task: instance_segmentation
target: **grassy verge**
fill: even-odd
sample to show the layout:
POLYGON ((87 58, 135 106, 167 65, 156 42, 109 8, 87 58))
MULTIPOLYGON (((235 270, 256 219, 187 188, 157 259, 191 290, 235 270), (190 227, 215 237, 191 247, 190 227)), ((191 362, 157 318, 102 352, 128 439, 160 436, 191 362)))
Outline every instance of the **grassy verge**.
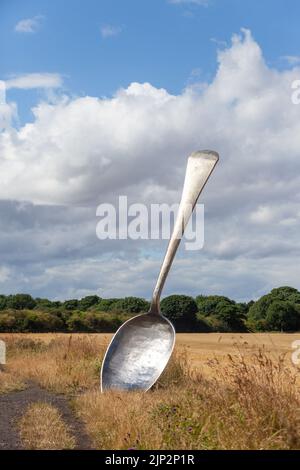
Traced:
POLYGON ((19 378, 17 377, 8 370, 0 370, 0 394, 4 394, 9 393, 11 392, 25 389, 26 387, 25 383, 19 378))
POLYGON ((100 394, 99 389, 99 373, 105 346, 102 339, 95 335, 46 335, 44 340, 38 335, 6 337, 9 371, 22 382, 31 379, 49 390, 70 395, 75 413, 83 420, 96 448, 103 449, 300 449, 300 391, 296 381, 299 377, 299 369, 294 368, 286 359, 268 353, 262 350, 257 352, 244 346, 223 358, 212 354, 205 367, 205 373, 191 367, 189 360, 190 355, 177 350, 163 375, 153 389, 146 393, 119 393, 115 392, 100 394))
POLYGON ((186 368, 185 358, 175 357, 164 377, 154 390, 147 393, 119 393, 115 392, 100 394, 98 390, 87 392, 75 399, 75 409, 84 421, 96 448, 101 449, 214 449, 300 449, 300 400, 299 393, 295 385, 295 377, 291 371, 284 366, 283 362, 275 363, 261 353, 252 357, 252 362, 246 364, 242 358, 231 358, 229 366, 223 369, 217 361, 211 366, 215 368, 215 379, 207 380, 200 374, 186 368))
POLYGON ((99 384, 99 372, 104 351, 103 345, 96 336, 82 335, 78 336, 66 335, 53 336, 50 341, 46 342, 25 337, 12 337, 7 340, 7 347, 9 354, 8 360, 10 368, 21 380, 27 379, 33 380, 41 386, 52 392, 71 394, 78 393, 84 390, 93 388, 99 384))
POLYGON ((72 449, 75 447, 75 439, 71 434, 62 419, 58 410, 51 405, 44 403, 36 403, 29 406, 19 423, 20 435, 23 446, 27 449, 36 450, 49 450, 72 449))

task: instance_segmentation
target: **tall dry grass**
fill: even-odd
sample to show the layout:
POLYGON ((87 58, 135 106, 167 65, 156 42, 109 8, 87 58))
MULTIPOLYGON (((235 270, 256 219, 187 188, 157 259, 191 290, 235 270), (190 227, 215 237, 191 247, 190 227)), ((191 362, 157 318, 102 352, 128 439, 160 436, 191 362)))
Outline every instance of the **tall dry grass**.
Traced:
POLYGON ((0 395, 10 393, 10 392, 23 390, 26 386, 24 382, 18 377, 14 374, 2 368, 1 370, 0 368, 0 395))
POLYGON ((38 403, 40 402, 30 405, 18 423, 23 446, 27 449, 34 450, 49 450, 72 449, 75 447, 75 439, 64 422, 57 408, 47 403, 38 403))
POLYGON ((48 342, 32 335, 27 336, 14 336, 7 338, 8 369, 22 381, 33 380, 49 390, 71 395, 74 412, 83 420, 96 448, 103 449, 300 449, 300 395, 296 380, 299 376, 300 370, 289 367, 283 357, 272 357, 262 350, 244 357, 242 351, 237 349, 236 354, 227 356, 226 360, 214 358, 206 365, 212 373, 202 373, 191 368, 187 352, 175 352, 166 370, 152 390, 146 393, 134 392, 121 393, 115 392, 99 393, 99 373, 105 346, 96 335, 52 335, 48 342))
POLYGON ((8 354, 8 363, 7 368, 21 380, 32 380, 48 390, 58 393, 74 394, 97 386, 99 382, 99 373, 104 352, 104 347, 97 336, 90 335, 53 335, 53 338, 48 342, 24 336, 12 336, 6 339, 8 354))
POLYGON ((96 448, 101 449, 228 449, 300 449, 300 398, 296 383, 296 374, 284 366, 283 362, 275 363, 261 352, 247 364, 241 356, 231 357, 229 365, 224 368, 217 360, 210 366, 214 368, 214 378, 207 379, 201 374, 187 367, 186 356, 175 356, 164 376, 154 390, 147 393, 121 393, 113 392, 102 394, 97 391, 90 391, 75 399, 74 407, 85 422, 96 448))

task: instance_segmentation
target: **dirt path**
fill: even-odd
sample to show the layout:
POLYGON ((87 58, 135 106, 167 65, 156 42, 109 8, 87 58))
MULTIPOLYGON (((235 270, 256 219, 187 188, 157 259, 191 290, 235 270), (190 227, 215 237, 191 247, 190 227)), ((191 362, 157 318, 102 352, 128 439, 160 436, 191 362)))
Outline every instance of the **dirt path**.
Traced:
POLYGON ((84 425, 74 414, 65 396, 61 395, 57 395, 40 388, 38 385, 30 383, 27 389, 2 395, 0 395, 0 450, 11 450, 22 449, 22 445, 16 425, 17 422, 25 412, 28 406, 35 402, 44 402, 55 406, 60 412, 63 419, 76 439, 76 449, 91 449, 91 441, 84 429, 84 425))

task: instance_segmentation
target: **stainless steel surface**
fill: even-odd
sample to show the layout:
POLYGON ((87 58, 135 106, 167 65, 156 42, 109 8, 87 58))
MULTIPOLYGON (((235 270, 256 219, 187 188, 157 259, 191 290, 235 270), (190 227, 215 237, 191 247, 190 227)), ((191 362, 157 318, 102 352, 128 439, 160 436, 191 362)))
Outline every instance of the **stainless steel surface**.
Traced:
POLYGON ((188 159, 185 178, 181 200, 173 232, 168 246, 160 272, 153 294, 150 311, 159 312, 159 303, 160 297, 163 287, 171 266, 185 229, 193 210, 202 191, 220 156, 214 151, 205 150, 192 153, 188 159))
POLYGON ((154 384, 164 369, 173 350, 175 333, 172 324, 160 315, 143 314, 135 317, 124 323, 115 336, 107 352, 102 371, 102 389, 143 390, 147 390, 154 384))
POLYGON ((153 294, 150 309, 147 314, 139 315, 127 321, 121 326, 112 339, 104 357, 101 370, 101 390, 115 389, 120 390, 148 390, 157 380, 166 366, 174 348, 175 340, 175 331, 173 325, 160 313, 160 296, 185 228, 200 194, 215 166, 219 157, 216 152, 206 150, 193 153, 188 159, 185 179, 182 196, 174 228, 161 268, 153 294))

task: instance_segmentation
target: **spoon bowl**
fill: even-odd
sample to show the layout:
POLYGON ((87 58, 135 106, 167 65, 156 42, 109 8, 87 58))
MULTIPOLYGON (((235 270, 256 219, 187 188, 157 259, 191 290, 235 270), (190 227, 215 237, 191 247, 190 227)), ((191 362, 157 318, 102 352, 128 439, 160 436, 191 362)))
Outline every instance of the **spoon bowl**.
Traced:
POLYGON ((101 387, 102 391, 107 389, 128 390, 146 390, 150 389, 160 376, 167 364, 174 348, 175 340, 175 331, 173 326, 170 321, 161 315, 151 313, 147 313, 135 317, 125 322, 118 330, 114 336, 109 346, 104 359, 101 373, 102 377, 102 382, 101 387))

